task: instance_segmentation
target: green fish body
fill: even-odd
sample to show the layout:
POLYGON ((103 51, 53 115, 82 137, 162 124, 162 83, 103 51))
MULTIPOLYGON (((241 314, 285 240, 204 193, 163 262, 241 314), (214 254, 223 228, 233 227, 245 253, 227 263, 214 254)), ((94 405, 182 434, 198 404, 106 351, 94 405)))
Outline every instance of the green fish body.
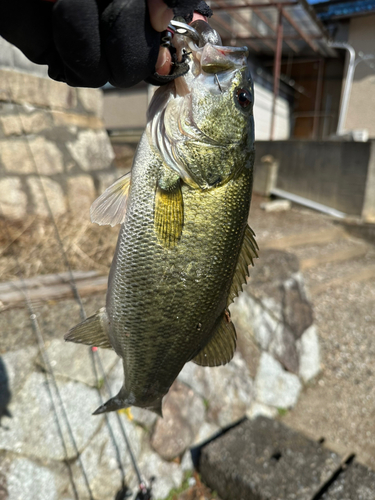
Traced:
POLYGON ((110 411, 133 405, 149 409, 161 414, 162 399, 186 362, 192 361, 205 366, 217 366, 231 361, 236 345, 236 334, 227 309, 245 280, 248 266, 256 254, 256 244, 247 222, 252 190, 253 153, 252 85, 246 65, 246 57, 237 50, 234 62, 228 55, 235 49, 223 48, 229 53, 217 54, 219 49, 209 44, 201 50, 201 58, 192 65, 198 75, 190 74, 160 89, 150 105, 148 125, 137 150, 130 176, 120 179, 95 202, 91 217, 99 223, 122 223, 117 246, 109 277, 106 307, 71 330, 65 339, 114 349, 123 360, 124 383, 119 393, 94 413, 110 411), (212 53, 229 63, 229 68, 220 75, 219 88, 214 76, 202 70, 204 57, 209 61, 212 74, 212 53))

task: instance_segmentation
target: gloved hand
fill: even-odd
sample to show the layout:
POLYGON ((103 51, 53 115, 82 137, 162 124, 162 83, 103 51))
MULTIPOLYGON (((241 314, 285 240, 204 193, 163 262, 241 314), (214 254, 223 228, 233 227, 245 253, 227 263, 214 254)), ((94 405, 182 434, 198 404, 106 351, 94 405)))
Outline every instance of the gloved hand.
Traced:
MULTIPOLYGON (((160 42, 160 33, 167 25, 173 14, 161 4, 160 0, 0 0, 0 35, 20 49, 32 62, 48 65, 49 76, 56 80, 65 82, 72 86, 99 87, 108 82, 117 87, 129 87, 145 79, 154 73, 159 54, 160 42)), ((205 2, 197 0, 164 0, 167 7, 172 8, 175 14, 186 18, 187 22, 191 21, 194 9, 206 16, 211 13, 205 2)))

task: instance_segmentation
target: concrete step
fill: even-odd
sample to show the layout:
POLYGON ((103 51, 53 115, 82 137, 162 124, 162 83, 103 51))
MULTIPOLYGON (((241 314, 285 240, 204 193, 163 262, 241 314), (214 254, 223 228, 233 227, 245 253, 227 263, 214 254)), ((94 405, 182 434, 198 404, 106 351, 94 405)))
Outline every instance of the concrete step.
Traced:
POLYGON ((332 263, 336 263, 349 260, 361 258, 366 255, 369 249, 368 245, 360 244, 346 248, 342 248, 337 250, 333 252, 331 251, 322 253, 314 257, 302 259, 300 262, 300 266, 301 270, 304 270, 316 267, 325 264, 332 263))
POLYGON ((367 266, 355 271, 347 273, 339 277, 328 279, 320 283, 309 286, 309 291, 312 296, 315 297, 327 291, 332 288, 342 287, 346 285, 350 282, 363 282, 375 279, 375 265, 373 266, 367 266))
POLYGON ((309 439, 304 435, 289 428, 280 422, 263 417, 259 417, 252 421, 246 419, 217 438, 202 447, 200 451, 199 468, 203 482, 218 493, 222 500, 353 500, 360 499, 364 500, 373 500, 375 488, 375 472, 355 462, 353 454, 342 456, 325 447, 322 440, 318 442, 309 439))
POLYGON ((312 245, 323 245, 348 237, 343 228, 333 226, 330 228, 318 231, 311 231, 294 234, 279 238, 271 239, 259 239, 259 245, 260 249, 265 248, 269 248, 283 250, 287 250, 298 247, 312 245))

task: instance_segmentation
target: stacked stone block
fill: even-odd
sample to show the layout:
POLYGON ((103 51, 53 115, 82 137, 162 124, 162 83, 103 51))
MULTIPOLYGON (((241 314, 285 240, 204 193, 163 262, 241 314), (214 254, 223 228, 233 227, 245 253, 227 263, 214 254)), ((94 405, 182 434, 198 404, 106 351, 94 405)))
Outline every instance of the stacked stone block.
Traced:
POLYGON ((42 185, 46 194, 53 212, 57 216, 70 211, 76 216, 89 217, 89 208, 96 195, 101 192, 123 172, 117 172, 113 162, 114 156, 111 144, 102 120, 102 95, 100 90, 83 88, 77 89, 41 76, 8 69, 0 69, 0 202, 4 216, 10 219, 21 219, 28 214, 44 216, 48 215, 42 185))

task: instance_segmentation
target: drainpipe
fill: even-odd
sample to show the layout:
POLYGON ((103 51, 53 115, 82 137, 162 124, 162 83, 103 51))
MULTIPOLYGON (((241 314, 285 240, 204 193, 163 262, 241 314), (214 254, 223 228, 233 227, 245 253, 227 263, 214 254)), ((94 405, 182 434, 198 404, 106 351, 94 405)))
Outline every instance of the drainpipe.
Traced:
POLYGON ((355 61, 356 55, 355 51, 353 47, 347 43, 335 42, 328 43, 331 47, 345 49, 349 52, 349 62, 346 77, 345 85, 343 93, 336 133, 338 136, 343 134, 343 129, 345 122, 351 89, 354 75, 355 67, 356 66, 355 61))
MULTIPOLYGON (((356 60, 356 54, 354 48, 350 44, 342 42, 329 42, 330 47, 345 49, 349 52, 349 62, 346 76, 346 80, 344 89, 337 127, 336 133, 338 136, 343 134, 350 94, 354 76, 355 69, 358 64, 363 61, 364 62, 375 59, 375 56, 372 54, 363 54, 359 51, 359 56, 356 60)), ((373 67, 372 63, 369 67, 373 67)))

